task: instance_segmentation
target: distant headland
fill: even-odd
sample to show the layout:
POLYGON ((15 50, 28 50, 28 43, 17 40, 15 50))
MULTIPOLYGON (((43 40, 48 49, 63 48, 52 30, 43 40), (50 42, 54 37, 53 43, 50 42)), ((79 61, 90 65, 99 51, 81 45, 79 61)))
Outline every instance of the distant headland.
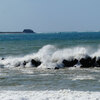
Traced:
POLYGON ((18 33, 36 33, 31 29, 25 29, 21 32, 16 32, 18 31, 12 32, 7 31, 9 32, 0 32, 0 34, 3 33, 13 33, 11 34, 18 33))

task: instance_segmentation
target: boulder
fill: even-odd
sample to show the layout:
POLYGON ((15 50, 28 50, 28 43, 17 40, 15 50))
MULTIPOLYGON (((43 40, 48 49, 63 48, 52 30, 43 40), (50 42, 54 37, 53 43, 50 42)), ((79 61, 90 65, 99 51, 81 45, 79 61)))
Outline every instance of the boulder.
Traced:
POLYGON ((2 60, 6 59, 2 57, 1 60, 2 60))
POLYGON ((53 68, 56 70, 60 68, 58 67, 53 68))
POLYGON ((25 60, 23 63, 24 67, 27 63, 25 60))
POLYGON ((95 67, 96 59, 96 57, 92 58, 91 57, 87 57, 85 58, 81 58, 80 61, 81 66, 82 64, 81 68, 84 68, 95 67))
POLYGON ((24 62, 19 62, 15 64, 15 67, 25 67, 28 62, 26 61, 22 61, 24 62))
POLYGON ((31 60, 31 64, 35 66, 36 67, 37 67, 42 64, 41 63, 40 61, 37 61, 33 59, 31 60))
POLYGON ((77 59, 67 60, 64 59, 62 63, 64 64, 64 67, 72 67, 79 62, 78 61, 77 59))

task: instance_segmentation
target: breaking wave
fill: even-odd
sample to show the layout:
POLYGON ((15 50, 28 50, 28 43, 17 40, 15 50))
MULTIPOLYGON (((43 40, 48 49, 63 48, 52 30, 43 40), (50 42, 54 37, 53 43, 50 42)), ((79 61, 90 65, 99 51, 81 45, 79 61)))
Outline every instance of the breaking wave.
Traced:
POLYGON ((80 91, 76 91, 64 90, 61 90, 57 91, 4 91, 0 93, 0 99, 3 100, 8 100, 9 97, 9 100, 35 100, 33 99, 40 100, 100 100, 100 93, 98 92, 93 92, 85 91, 87 92, 80 91))
MULTIPOLYGON (((98 49, 98 50, 94 52, 94 51, 92 52, 91 48, 81 47, 66 48, 60 49, 53 45, 47 45, 43 47, 36 53, 34 53, 21 57, 13 57, 11 56, 3 58, 2 56, 0 59, 0 67, 30 67, 45 68, 60 68, 64 67, 64 64, 62 63, 64 59, 67 60, 71 61, 73 59, 77 59, 78 61, 83 58, 88 57, 88 56, 92 58, 95 57, 97 58, 95 59, 99 58, 100 54, 100 49, 98 49)), ((80 65, 79 62, 76 66, 80 65)))

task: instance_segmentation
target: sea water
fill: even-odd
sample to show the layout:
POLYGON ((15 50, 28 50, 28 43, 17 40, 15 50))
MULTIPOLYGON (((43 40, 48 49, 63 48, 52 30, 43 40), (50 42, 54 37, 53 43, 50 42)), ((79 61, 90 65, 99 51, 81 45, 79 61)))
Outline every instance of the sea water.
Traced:
POLYGON ((0 100, 100 100, 100 68, 88 68, 84 69, 77 67, 67 68, 63 68, 63 66, 61 63, 63 59, 68 59, 72 57, 79 59, 84 55, 88 55, 92 57, 99 57, 100 55, 100 32, 62 32, 58 33, 44 33, 30 34, 32 33, 26 34, 0 34, 0 59, 4 58, 4 60, 0 60, 0 100), (31 59, 36 59, 41 60, 42 64, 36 68, 35 68, 29 64, 27 64, 24 68, 23 66, 17 67, 14 66, 19 62, 28 61, 31 59), (57 66, 58 66, 62 69, 57 70, 53 70, 57 66))

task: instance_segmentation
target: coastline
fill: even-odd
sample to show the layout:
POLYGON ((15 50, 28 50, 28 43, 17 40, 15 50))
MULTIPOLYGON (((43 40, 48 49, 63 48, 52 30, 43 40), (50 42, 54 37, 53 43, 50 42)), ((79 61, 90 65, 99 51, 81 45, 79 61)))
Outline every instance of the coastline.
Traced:
POLYGON ((33 30, 29 29, 24 29, 24 30, 19 32, 17 31, 9 32, 11 31, 7 32, 0 32, 0 34, 9 33, 15 34, 16 33, 35 33, 33 30))

